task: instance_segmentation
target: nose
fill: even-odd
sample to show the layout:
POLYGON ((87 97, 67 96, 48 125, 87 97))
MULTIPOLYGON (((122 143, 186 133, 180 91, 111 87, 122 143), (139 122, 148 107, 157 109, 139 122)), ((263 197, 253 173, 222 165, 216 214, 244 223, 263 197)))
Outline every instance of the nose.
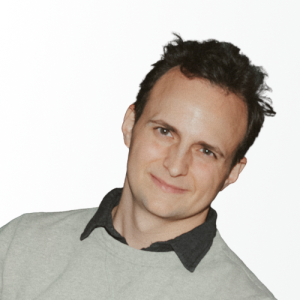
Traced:
POLYGON ((190 158, 191 160, 190 155, 188 151, 178 145, 173 145, 168 149, 168 153, 164 160, 163 166, 169 171, 170 176, 174 177, 187 175, 189 168, 190 158))

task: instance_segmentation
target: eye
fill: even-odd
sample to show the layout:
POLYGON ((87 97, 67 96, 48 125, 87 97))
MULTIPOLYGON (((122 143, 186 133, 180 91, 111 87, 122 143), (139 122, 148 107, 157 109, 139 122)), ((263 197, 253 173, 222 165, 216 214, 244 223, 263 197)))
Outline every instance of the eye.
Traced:
POLYGON ((206 155, 209 156, 213 156, 214 157, 215 156, 213 152, 205 148, 202 148, 200 151, 206 155))
POLYGON ((171 138, 172 134, 171 136, 170 130, 169 130, 165 128, 160 127, 158 128, 157 128, 160 134, 166 136, 170 136, 171 138))

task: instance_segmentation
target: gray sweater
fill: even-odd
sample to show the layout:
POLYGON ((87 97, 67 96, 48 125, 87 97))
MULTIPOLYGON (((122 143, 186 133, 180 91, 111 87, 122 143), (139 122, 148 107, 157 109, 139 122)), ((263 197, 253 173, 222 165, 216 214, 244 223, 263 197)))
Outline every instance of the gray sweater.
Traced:
POLYGON ((0 300, 27 300, 66 299, 79 300, 120 299, 124 300, 177 299, 192 300, 196 299, 211 300, 267 300, 275 298, 245 265, 229 248, 223 240, 218 231, 209 251, 199 264, 193 273, 186 270, 174 252, 149 252, 135 249, 116 240, 108 234, 104 228, 96 228, 87 239, 80 241, 80 235, 88 222, 95 213, 96 208, 55 213, 37 213, 24 215, 12 221, 0 230, 0 300))

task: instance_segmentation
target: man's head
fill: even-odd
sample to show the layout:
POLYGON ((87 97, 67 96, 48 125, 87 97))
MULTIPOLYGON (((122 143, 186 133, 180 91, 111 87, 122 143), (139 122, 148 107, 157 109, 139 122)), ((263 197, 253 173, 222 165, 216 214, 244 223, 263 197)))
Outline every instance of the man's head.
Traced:
POLYGON ((164 53, 161 59, 155 63, 153 68, 146 76, 140 85, 140 89, 135 104, 135 124, 138 121, 143 111, 153 87, 160 77, 164 75, 169 70, 177 66, 186 77, 191 78, 195 77, 206 79, 213 84, 218 86, 229 92, 233 93, 241 98, 247 104, 247 130, 243 140, 236 150, 231 167, 233 167, 239 160, 243 158, 248 150, 254 142, 260 131, 264 121, 264 116, 274 116, 275 112, 268 102, 270 102, 269 98, 265 97, 263 94, 271 89, 265 84, 266 73, 262 67, 254 66, 246 56, 240 53, 240 49, 230 43, 213 40, 209 40, 201 42, 193 41, 183 41, 179 35, 175 35, 179 38, 175 40, 164 47, 164 53))
POLYGON ((245 156, 236 158, 246 139, 247 143, 257 136, 263 121, 264 113, 274 112, 269 104, 262 102, 256 89, 266 89, 263 80, 264 75, 259 68, 251 66, 247 58, 238 54, 238 49, 232 45, 213 41, 205 42, 201 44, 196 42, 183 42, 180 38, 176 45, 170 44, 166 47, 164 58, 158 62, 142 83, 136 103, 130 106, 126 113, 122 129, 125 143, 130 148, 124 189, 140 207, 158 217, 170 220, 177 220, 198 217, 199 213, 205 216, 211 203, 220 190, 236 181, 246 162, 245 156), (260 75, 260 79, 250 78, 260 75), (256 85, 254 90, 250 83, 256 85), (253 128, 257 129, 253 134, 253 128))

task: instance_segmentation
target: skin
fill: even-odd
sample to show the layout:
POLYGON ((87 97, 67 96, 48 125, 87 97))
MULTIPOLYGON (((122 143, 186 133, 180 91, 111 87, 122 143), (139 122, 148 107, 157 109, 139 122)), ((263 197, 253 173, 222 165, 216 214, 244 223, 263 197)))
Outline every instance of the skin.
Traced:
POLYGON ((247 109, 245 104, 239 97, 220 88, 203 79, 197 78, 189 79, 180 72, 179 68, 175 67, 162 76, 154 86, 150 94, 148 101, 138 122, 134 126, 134 105, 130 105, 125 115, 122 130, 125 144, 129 149, 129 153, 126 176, 122 195, 118 206, 114 208, 112 212, 113 224, 116 229, 126 240, 129 246, 138 249, 150 246, 153 242, 169 240, 191 230, 205 221, 211 203, 219 192, 237 180, 247 161, 245 157, 230 170, 230 166, 235 153, 246 132, 247 122, 247 109))

